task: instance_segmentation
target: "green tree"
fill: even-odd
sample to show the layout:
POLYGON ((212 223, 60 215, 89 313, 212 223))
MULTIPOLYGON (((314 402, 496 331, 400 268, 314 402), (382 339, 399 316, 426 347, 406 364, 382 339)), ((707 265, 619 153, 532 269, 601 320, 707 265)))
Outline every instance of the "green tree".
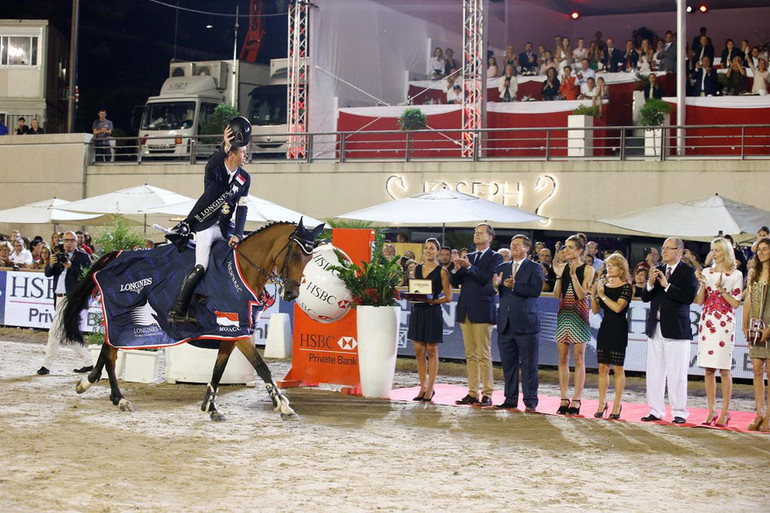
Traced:
POLYGON ((240 114, 236 108, 230 104, 226 103, 220 103, 215 109, 209 121, 203 124, 201 128, 201 135, 211 135, 223 133, 225 127, 230 120, 240 114))

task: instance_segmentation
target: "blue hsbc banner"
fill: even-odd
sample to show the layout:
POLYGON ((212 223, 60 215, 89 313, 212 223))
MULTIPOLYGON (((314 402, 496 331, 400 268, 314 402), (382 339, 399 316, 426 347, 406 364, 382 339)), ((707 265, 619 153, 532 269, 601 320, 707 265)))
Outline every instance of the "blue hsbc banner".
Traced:
POLYGON ((7 273, 3 272, 0 275, 0 325, 5 325, 5 305, 6 285, 5 285, 7 273))

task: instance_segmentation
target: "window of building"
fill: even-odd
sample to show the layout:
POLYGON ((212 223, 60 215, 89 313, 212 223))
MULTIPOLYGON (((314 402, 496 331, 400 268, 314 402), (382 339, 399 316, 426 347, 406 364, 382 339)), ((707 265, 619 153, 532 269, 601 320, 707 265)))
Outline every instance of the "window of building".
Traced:
POLYGON ((38 66, 38 42, 39 38, 36 36, 0 36, 0 65, 15 66, 38 66))

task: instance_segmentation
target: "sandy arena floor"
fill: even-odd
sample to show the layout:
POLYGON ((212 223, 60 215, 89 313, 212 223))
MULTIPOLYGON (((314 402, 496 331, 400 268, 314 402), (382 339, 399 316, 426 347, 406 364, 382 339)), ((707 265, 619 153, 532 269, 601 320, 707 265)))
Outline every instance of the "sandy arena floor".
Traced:
MULTIPOLYGON (((330 387, 286 391, 302 420, 285 422, 273 411, 264 387, 224 387, 218 402, 229 421, 214 424, 199 409, 204 386, 121 383, 125 395, 137 411, 123 414, 108 401, 109 388, 103 381, 81 396, 74 394, 76 358, 64 347, 50 376, 33 375, 43 358, 40 332, 28 341, 12 341, 0 334, 0 395, 4 413, 0 421, 0 512, 192 512, 275 511, 646 511, 751 512, 766 511, 770 495, 766 477, 770 462, 770 436, 764 435, 602 421, 373 400, 344 396, 330 387)), ((417 377, 411 372, 398 372, 398 386, 415 386, 417 377)), ((289 368, 288 362, 269 362, 275 378, 281 378, 289 368)), ((752 408, 751 400, 738 401, 735 409, 752 408)), ((553 385, 544 384, 544 393, 554 393, 553 385)))

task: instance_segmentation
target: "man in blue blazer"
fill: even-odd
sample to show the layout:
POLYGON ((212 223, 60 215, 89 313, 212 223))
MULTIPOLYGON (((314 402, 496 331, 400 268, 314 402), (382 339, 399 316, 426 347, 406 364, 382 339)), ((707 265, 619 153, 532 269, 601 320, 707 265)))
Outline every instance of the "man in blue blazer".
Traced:
POLYGON ((694 72, 692 77, 694 82, 693 89, 693 94, 696 96, 716 96, 722 88, 718 80, 718 74, 716 69, 711 66, 711 59, 705 56, 701 61, 701 66, 694 72))
POLYGON ((512 409, 518 407, 519 383, 519 370, 521 367, 521 380, 525 411, 534 413, 538 404, 538 377, 539 345, 538 334, 540 330, 537 300, 542 290, 544 278, 543 267, 527 258, 532 243, 526 235, 518 234, 512 238, 510 246, 512 261, 501 264, 496 270, 490 285, 500 296, 497 327, 498 331, 497 337, 505 380, 505 401, 496 408, 503 409, 512 409))
POLYGON ((493 378, 491 351, 491 332, 495 319, 494 291, 486 287, 491 283, 493 272, 502 262, 502 256, 489 247, 495 235, 493 228, 487 224, 479 224, 474 231, 474 242, 476 250, 465 257, 453 256, 454 269, 450 275, 453 287, 462 287, 456 309, 456 318, 459 323, 463 336, 468 376, 469 390, 467 396, 455 402, 459 404, 480 404, 484 406, 492 406, 493 378), (479 399, 479 389, 481 383, 482 389, 481 399, 479 399))
POLYGON ((648 422, 662 420, 666 413, 664 395, 667 387, 674 423, 681 424, 685 422, 689 414, 687 408, 687 381, 690 357, 690 347, 693 336, 690 318, 690 306, 696 296, 698 285, 693 268, 681 261, 684 249, 683 240, 676 238, 667 238, 662 247, 662 264, 650 270, 648 282, 641 294, 642 300, 650 303, 645 326, 648 338, 646 378, 647 398, 650 413, 640 420, 648 422))

